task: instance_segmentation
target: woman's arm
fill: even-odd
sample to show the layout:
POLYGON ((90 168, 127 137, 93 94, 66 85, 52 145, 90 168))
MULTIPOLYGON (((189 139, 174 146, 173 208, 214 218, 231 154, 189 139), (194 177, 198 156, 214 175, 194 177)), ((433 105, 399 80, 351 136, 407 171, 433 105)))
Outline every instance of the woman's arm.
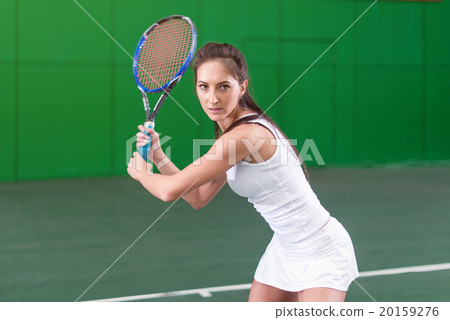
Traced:
MULTIPOLYGON (((152 141, 152 145, 150 150, 149 159, 155 164, 162 175, 172 175, 180 172, 179 168, 172 162, 162 150, 158 134, 152 129, 145 128, 142 125, 138 127, 141 132, 137 134, 137 147, 142 147, 148 143, 147 136, 142 133, 144 129, 151 135, 152 141)), ((219 177, 183 195, 182 198, 195 209, 199 209, 205 206, 220 190, 226 184, 226 174, 224 174, 219 177)))
MULTIPOLYGON (((204 189, 209 191, 208 196, 212 194, 211 198, 217 193, 224 184, 226 180, 226 171, 238 162, 246 158, 250 153, 243 140, 252 142, 254 146, 261 136, 256 133, 260 131, 259 126, 245 125, 241 125, 219 138, 206 154, 184 169, 169 175, 157 174, 148 173, 138 168, 145 168, 146 163, 136 152, 130 161, 128 171, 131 176, 137 180, 151 193, 155 196, 164 201, 173 201, 182 196, 184 196, 196 189, 209 183, 204 189)), ((169 165, 167 171, 176 170, 169 165)), ((204 200, 211 200, 205 197, 204 200)))
MULTIPOLYGON (((202 185, 194 190, 187 192, 181 197, 195 209, 200 209, 204 207, 220 190, 225 184, 227 180, 225 173, 218 177, 202 185)), ((162 175, 168 176, 176 174, 180 172, 179 168, 164 154, 164 157, 159 161, 155 163, 163 164, 157 168, 162 175)))

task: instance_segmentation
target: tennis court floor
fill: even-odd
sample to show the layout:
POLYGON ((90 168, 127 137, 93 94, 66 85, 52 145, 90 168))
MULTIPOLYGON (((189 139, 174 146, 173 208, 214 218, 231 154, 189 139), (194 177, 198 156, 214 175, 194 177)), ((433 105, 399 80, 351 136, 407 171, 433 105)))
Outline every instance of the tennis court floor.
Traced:
MULTIPOLYGON (((162 295, 138 301, 247 301, 249 289, 220 290, 216 288, 249 284, 257 264, 272 234, 265 222, 246 200, 237 196, 226 186, 209 205, 197 212, 182 201, 174 203, 164 203, 152 197, 139 185, 128 177, 117 177, 4 183, 0 183, 0 226, 1 256, 0 301, 80 301, 161 293, 162 295), (208 292, 179 294, 180 290, 215 288, 208 292)), ((450 167, 410 168, 334 169, 310 169, 311 183, 323 205, 346 227, 353 240, 361 272, 430 265, 441 265, 441 270, 428 272, 426 268, 411 269, 415 272, 384 275, 363 276, 353 283, 347 295, 347 301, 372 301, 371 295, 376 301, 450 301, 450 268, 444 265, 450 263, 450 167)))

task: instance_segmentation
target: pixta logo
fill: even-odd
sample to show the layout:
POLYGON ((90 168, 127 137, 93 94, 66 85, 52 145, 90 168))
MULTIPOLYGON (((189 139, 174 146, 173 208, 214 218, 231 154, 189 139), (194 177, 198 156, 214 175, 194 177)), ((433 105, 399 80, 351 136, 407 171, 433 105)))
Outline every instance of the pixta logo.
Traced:
MULTIPOLYGON (((209 139, 193 139, 193 165, 200 165, 202 156, 209 161, 222 161, 225 156, 225 150, 227 150, 229 164, 234 164, 236 160, 236 148, 239 141, 231 139, 227 140, 228 145, 225 148, 223 140, 209 139), (210 152, 206 153, 205 147, 211 147, 215 144, 214 153, 210 152)), ((312 162, 315 160, 317 165, 324 166, 325 162, 318 148, 313 139, 305 139, 299 151, 301 158, 296 160, 296 165, 301 165, 301 159, 305 162, 312 162)), ((297 147, 297 139, 270 139, 269 143, 280 148, 280 160, 279 165, 288 165, 292 158, 288 155, 292 153, 291 144, 297 147)), ((252 143, 249 139, 242 139, 241 142, 248 150, 253 158, 262 165, 266 164, 259 152, 260 148, 267 142, 264 138, 252 143)), ((165 162, 171 161, 171 146, 167 143, 173 138, 169 136, 159 136, 161 148, 166 155, 165 162)), ((127 165, 135 149, 136 136, 132 136, 126 142, 126 163, 127 165)), ((159 169, 167 163, 154 163, 159 169)), ((249 156, 244 160, 250 162, 251 158, 249 156)))
MULTIPOLYGON (((200 165, 205 146, 211 147, 211 146, 215 145, 213 152, 209 152, 204 157, 205 160, 212 161, 224 161, 227 153, 230 166, 235 163, 238 143, 239 144, 247 149, 251 156, 248 156, 242 164, 250 163, 251 158, 262 165, 267 165, 260 153, 261 146, 269 144, 275 146, 276 146, 280 153, 279 165, 287 165, 291 162, 293 150, 292 151, 291 145, 297 146, 297 139, 259 139, 255 141, 245 138, 239 140, 235 139, 227 139, 224 146, 224 140, 206 139, 193 139, 193 160, 198 159, 198 161, 194 162, 194 165, 200 165)), ((321 166, 326 165, 318 148, 313 139, 306 139, 299 151, 301 159, 305 162, 312 162, 314 157, 317 164, 321 166)), ((301 165, 300 159, 297 158, 295 164, 297 165, 301 165)))

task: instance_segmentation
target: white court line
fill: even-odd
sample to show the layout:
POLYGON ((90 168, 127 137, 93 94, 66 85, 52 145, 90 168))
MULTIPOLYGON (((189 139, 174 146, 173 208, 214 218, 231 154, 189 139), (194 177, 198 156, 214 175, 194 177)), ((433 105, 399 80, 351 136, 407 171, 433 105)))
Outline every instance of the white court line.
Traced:
MULTIPOLYGON (((203 297, 210 297, 212 292, 223 292, 232 291, 247 290, 251 288, 251 283, 245 284, 224 286, 187 290, 159 293, 121 297, 105 299, 93 300, 86 302, 117 302, 134 301, 167 297, 180 296, 198 294, 203 297)), ((386 275, 391 275, 407 273, 427 272, 445 270, 450 270, 450 263, 442 263, 444 264, 439 264, 416 266, 396 268, 378 270, 361 272, 359 278, 386 275)))
POLYGON ((360 272, 360 277, 369 277, 383 275, 390 275, 407 273, 420 272, 425 272, 445 270, 450 270, 450 263, 444 263, 442 264, 438 264, 418 266, 406 267, 388 269, 371 271, 360 272))

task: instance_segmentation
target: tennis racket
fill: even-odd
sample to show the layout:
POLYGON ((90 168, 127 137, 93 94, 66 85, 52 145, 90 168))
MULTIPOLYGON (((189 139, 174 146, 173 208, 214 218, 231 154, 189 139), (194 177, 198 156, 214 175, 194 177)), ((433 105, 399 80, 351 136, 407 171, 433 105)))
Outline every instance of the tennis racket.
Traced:
MULTIPOLYGON (((156 116, 170 92, 181 78, 192 60, 195 52, 197 40, 197 35, 195 27, 192 21, 187 17, 179 15, 172 15, 156 22, 147 29, 139 40, 134 57, 133 66, 133 73, 142 97, 146 114, 145 128, 154 128, 156 116), (163 92, 151 113, 147 93, 157 93, 163 92)), ((147 161, 149 152, 151 145, 151 136, 146 131, 144 132, 149 138, 149 144, 139 148, 139 154, 147 161)))

